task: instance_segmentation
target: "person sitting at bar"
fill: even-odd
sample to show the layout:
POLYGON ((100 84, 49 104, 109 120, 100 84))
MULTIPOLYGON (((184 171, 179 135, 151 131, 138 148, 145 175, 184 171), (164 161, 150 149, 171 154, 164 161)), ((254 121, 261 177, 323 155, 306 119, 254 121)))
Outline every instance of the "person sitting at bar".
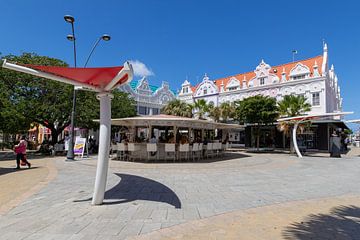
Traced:
POLYGON ((188 144, 189 142, 188 137, 184 135, 182 135, 180 140, 180 144, 188 144))
POLYGON ((149 141, 149 143, 157 143, 157 140, 155 136, 153 134, 149 141))
POLYGON ((171 133, 169 137, 168 143, 175 143, 175 138, 173 133, 171 133))

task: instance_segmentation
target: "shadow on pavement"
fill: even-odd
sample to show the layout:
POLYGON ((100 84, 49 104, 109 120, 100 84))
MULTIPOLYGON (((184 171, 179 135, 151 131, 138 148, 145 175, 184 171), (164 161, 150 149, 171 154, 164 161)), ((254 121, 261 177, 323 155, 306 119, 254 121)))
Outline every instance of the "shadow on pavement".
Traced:
POLYGON ((29 169, 28 167, 24 167, 19 169, 11 168, 4 168, 0 167, 0 176, 11 173, 20 172, 26 170, 36 169, 40 167, 32 167, 29 169))
MULTIPOLYGON (((142 200, 160 202, 167 203, 177 208, 181 208, 181 202, 175 192, 168 187, 161 183, 150 179, 139 176, 119 173, 115 174, 121 178, 119 183, 115 186, 106 192, 103 204, 108 205, 125 203, 134 201, 138 200, 142 200)), ((74 202, 90 201, 92 198, 81 200, 75 200, 74 202)))
POLYGON ((332 239, 360 239, 360 208, 353 206, 340 206, 332 209, 329 214, 325 214, 309 215, 306 219, 306 221, 298 223, 298 222, 293 223, 284 230, 282 234, 285 239, 292 240, 299 240, 332 239))

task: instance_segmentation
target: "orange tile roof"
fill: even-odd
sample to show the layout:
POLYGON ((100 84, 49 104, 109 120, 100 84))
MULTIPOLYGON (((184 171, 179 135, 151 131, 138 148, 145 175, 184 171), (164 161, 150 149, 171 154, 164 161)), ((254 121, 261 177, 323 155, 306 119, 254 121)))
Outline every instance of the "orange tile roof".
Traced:
MULTIPOLYGON (((296 66, 296 64, 300 63, 307 66, 310 70, 310 76, 313 76, 314 69, 313 67, 316 61, 318 66, 318 70, 321 75, 322 69, 323 56, 321 55, 320 55, 315 57, 284 64, 271 67, 270 72, 270 73, 275 74, 281 79, 281 75, 284 69, 286 74, 287 82, 289 79, 290 70, 296 66), (276 69, 276 72, 273 71, 276 69)), ((231 76, 214 80, 214 82, 220 91, 220 88, 223 81, 224 85, 225 89, 229 81, 232 77, 234 77, 239 80, 241 85, 243 84, 244 76, 247 83, 253 78, 257 75, 252 71, 253 72, 249 72, 238 74, 231 76)), ((194 94, 197 86, 193 86, 195 87, 191 87, 193 92, 194 94)))

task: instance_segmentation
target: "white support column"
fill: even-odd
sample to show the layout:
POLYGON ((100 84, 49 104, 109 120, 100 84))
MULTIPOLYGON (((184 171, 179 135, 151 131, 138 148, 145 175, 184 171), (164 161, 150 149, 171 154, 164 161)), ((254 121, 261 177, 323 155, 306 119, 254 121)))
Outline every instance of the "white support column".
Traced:
POLYGON ((300 151, 297 143, 297 139, 296 135, 298 126, 300 122, 301 121, 297 121, 294 125, 293 131, 292 134, 294 147, 297 154, 299 158, 302 158, 303 157, 300 151))
POLYGON ((98 93, 97 97, 100 101, 100 127, 99 146, 97 167, 95 183, 93 196, 92 203, 94 205, 99 205, 103 203, 106 186, 107 177, 109 161, 109 152, 111 132, 111 100, 113 97, 113 95, 107 92, 102 93, 98 93))

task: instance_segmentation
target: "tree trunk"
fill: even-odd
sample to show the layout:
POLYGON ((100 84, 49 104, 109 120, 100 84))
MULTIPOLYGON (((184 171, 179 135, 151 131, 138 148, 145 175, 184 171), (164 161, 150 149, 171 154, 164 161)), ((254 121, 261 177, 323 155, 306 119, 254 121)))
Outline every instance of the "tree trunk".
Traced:
POLYGON ((51 130, 51 145, 55 146, 54 145, 58 142, 58 135, 62 132, 57 131, 57 129, 53 128, 49 129, 51 130))

